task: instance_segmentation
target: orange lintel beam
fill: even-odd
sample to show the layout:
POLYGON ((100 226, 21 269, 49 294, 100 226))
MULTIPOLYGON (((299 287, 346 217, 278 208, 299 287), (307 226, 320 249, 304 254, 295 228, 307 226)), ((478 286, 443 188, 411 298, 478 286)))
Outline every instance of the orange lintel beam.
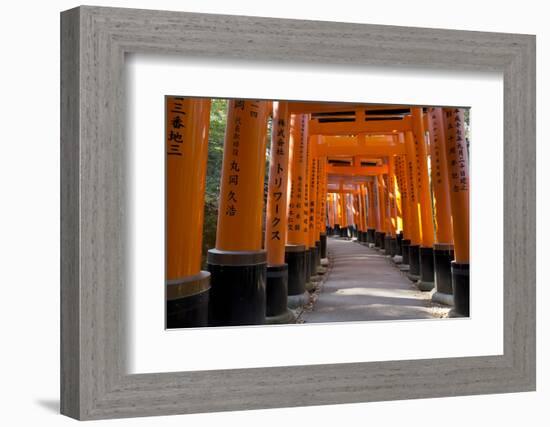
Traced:
POLYGON ((326 171, 329 175, 333 174, 346 175, 353 175, 372 176, 380 174, 388 174, 388 169, 387 165, 373 166, 338 166, 327 164, 326 171))
POLYGON ((289 106, 290 112, 296 114, 300 113, 305 114, 313 114, 318 113, 350 111, 351 112, 360 112, 366 110, 391 110, 407 108, 409 106, 395 105, 382 105, 360 104, 352 103, 330 102, 308 101, 296 101, 292 102, 289 102, 289 106))
POLYGON ((396 145, 385 143, 376 143, 378 144, 366 145, 338 145, 318 144, 316 154, 320 157, 336 157, 341 156, 348 157, 352 156, 371 157, 401 156, 405 154, 405 148, 404 144, 396 145))
POLYGON ((355 147, 359 144, 371 146, 372 145, 382 146, 389 145, 393 146, 400 145, 405 145, 394 141, 393 135, 369 135, 362 133, 361 134, 349 136, 350 135, 324 135, 322 138, 322 143, 331 146, 351 146, 355 147))
POLYGON ((310 114, 332 112, 341 112, 346 111, 355 112, 356 109, 361 108, 365 108, 365 104, 341 103, 319 102, 289 102, 289 108, 292 113, 297 114, 299 113, 304 114, 310 114))
POLYGON ((328 191, 329 193, 344 194, 355 194, 357 190, 353 189, 329 189, 328 191))
POLYGON ((379 120, 359 122, 355 121, 351 122, 338 122, 320 123, 316 120, 312 119, 309 122, 309 127, 310 135, 355 135, 363 133, 370 134, 389 134, 401 132, 410 131, 412 122, 410 116, 408 116, 400 120, 379 120))

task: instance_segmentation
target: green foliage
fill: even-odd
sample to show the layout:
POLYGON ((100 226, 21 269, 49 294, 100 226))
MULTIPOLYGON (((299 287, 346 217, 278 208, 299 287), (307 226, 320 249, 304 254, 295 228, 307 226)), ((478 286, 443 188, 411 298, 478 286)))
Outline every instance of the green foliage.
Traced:
POLYGON ((206 199, 211 198, 217 200, 219 189, 222 164, 224 137, 227 117, 227 108, 228 102, 224 99, 212 99, 210 118, 208 156, 206 186, 206 199))
POLYGON ((209 138, 207 168, 203 233, 203 269, 206 269, 206 255, 208 250, 215 247, 218 207, 218 197, 219 193, 223 154, 224 136, 227 117, 227 109, 228 101, 224 99, 212 99, 210 118, 209 138))

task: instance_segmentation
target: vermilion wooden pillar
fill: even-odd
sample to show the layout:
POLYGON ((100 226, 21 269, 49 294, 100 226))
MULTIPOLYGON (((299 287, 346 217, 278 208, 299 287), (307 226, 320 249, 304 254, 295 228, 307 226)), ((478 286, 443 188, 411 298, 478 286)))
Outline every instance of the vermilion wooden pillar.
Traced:
POLYGON ((445 118, 448 176, 450 192, 450 199, 453 223, 454 254, 455 258, 452 264, 452 282, 454 301, 454 312, 458 315, 469 316, 470 312, 469 250, 469 158, 465 135, 464 120, 464 110, 459 108, 444 109, 445 118))
POLYGON ((379 220, 376 225, 375 242, 376 247, 380 249, 384 249, 384 245, 385 241, 387 224, 386 221, 386 186, 382 175, 376 175, 376 187, 378 202, 377 206, 378 208, 378 216, 379 220))
POLYGON ((214 326, 223 325, 265 324, 266 304, 265 290, 266 272, 266 252, 262 248, 262 225, 267 123, 270 106, 267 101, 234 99, 229 101, 220 187, 220 196, 216 242, 216 247, 208 252, 208 267, 211 274, 210 324, 214 326))
POLYGON ((454 255, 453 246, 452 223, 449 188, 445 133, 442 108, 428 108, 428 124, 430 143, 431 171, 435 224, 434 265, 434 278, 436 290, 431 299, 440 303, 453 305, 451 265, 454 255))
POLYGON ((321 261, 327 258, 327 187, 327 180, 326 167, 327 161, 326 157, 321 157, 318 159, 319 163, 320 185, 318 197, 319 202, 318 217, 319 240, 321 241, 320 252, 321 261))
POLYGON ((305 304, 308 300, 308 295, 306 291, 306 277, 308 270, 306 263, 308 259, 306 251, 307 244, 303 211, 307 201, 306 197, 307 163, 307 136, 308 116, 303 114, 291 115, 290 136, 291 155, 290 160, 290 184, 291 182, 288 212, 288 229, 285 259, 289 269, 288 294, 288 305, 291 309, 305 304))
POLYGON ((201 270, 205 183, 207 159, 210 106, 210 99, 171 97, 167 97, 166 104, 166 328, 173 328, 206 326, 208 322, 208 305, 210 285, 210 273, 201 270))
POLYGON ((423 109, 420 107, 411 108, 412 116, 412 126, 416 153, 418 180, 418 188, 421 216, 422 238, 422 243, 419 251, 420 261, 420 277, 418 283, 419 289, 423 291, 430 291, 434 286, 433 243, 434 245, 434 227, 430 185, 429 184, 428 161, 426 140, 423 109))
POLYGON ((406 158, 408 199, 409 202, 408 207, 410 211, 409 217, 411 233, 409 249, 409 270, 408 277, 413 281, 417 281, 420 277, 420 259, 419 252, 422 241, 422 235, 420 206, 420 202, 417 191, 418 187, 418 178, 416 156, 416 152, 412 132, 406 131, 405 136, 406 158))
POLYGON ((386 249, 385 253, 393 257, 397 251, 397 212, 396 197, 395 174, 396 174, 395 157, 392 155, 388 157, 387 194, 388 192, 388 226, 389 234, 386 238, 386 249))
POLYGON ((288 323, 294 320, 293 313, 287 308, 288 296, 288 265, 285 261, 285 247, 287 231, 287 191, 289 163, 289 141, 290 119, 288 102, 282 101, 273 103, 268 190, 267 198, 265 234, 265 248, 267 252, 266 307, 266 323, 288 323))
POLYGON ((398 179, 398 184, 401 197, 401 208, 403 228, 403 233, 400 245, 401 264, 400 269, 405 270, 409 269, 409 247, 411 243, 411 221, 410 217, 411 213, 411 206, 407 174, 407 160, 406 156, 399 156, 397 161, 398 179))
POLYGON ((367 220, 368 224, 367 233, 367 243, 371 244, 375 244, 375 235, 377 224, 376 196, 375 193, 375 178, 371 177, 367 184, 367 220))

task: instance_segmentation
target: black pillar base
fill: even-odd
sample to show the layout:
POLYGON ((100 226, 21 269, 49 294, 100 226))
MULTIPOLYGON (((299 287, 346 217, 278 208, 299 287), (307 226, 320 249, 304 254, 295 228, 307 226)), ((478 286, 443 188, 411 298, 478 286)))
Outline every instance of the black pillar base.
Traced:
POLYGON ((207 259, 208 269, 211 274, 211 285, 209 311, 209 326, 232 326, 265 324, 266 318, 266 251, 225 251, 212 249, 208 251, 207 259))
POLYGON ((434 279, 436 291, 432 296, 432 301, 447 305, 453 305, 452 282, 451 263, 454 258, 453 246, 449 244, 434 244, 434 279))
POLYGON ((340 230, 340 226, 339 224, 335 224, 334 226, 333 233, 334 236, 340 236, 341 231, 340 230))
POLYGON ((178 280, 169 281, 166 285, 166 329, 194 327, 203 327, 208 326, 208 309, 210 289, 210 273, 202 270, 199 274, 178 280))
POLYGON ((387 234, 384 237, 384 250, 386 255, 389 255, 390 253, 390 247, 391 235, 387 234))
POLYGON ((363 240, 363 234, 362 230, 358 230, 357 233, 357 242, 361 243, 363 240))
POLYGON ((415 282, 420 279, 420 249, 419 245, 409 245, 409 270, 408 277, 411 281, 415 282))
POLYGON ((317 272, 317 268, 321 266, 321 241, 319 240, 315 242, 315 272, 317 272))
POLYGON ((403 233, 399 233, 396 237, 396 251, 395 255, 402 256, 402 247, 403 233))
POLYGON ((387 253, 392 257, 394 257, 397 253, 397 244, 398 246, 397 240, 395 237, 391 237, 391 235, 388 240, 388 248, 389 248, 387 253))
POLYGON ((470 294, 469 271, 469 264, 458 263, 453 261, 451 265, 452 279, 452 284, 454 299, 454 308, 452 311, 452 315, 457 316, 463 316, 468 317, 470 314, 470 294))
POLYGON ((418 284, 418 288, 422 291, 431 291, 434 287, 434 268, 433 247, 420 247, 419 251, 420 261, 420 278, 418 284))
POLYGON ((402 239, 401 242, 401 262, 399 266, 399 269, 404 272, 408 272, 410 268, 409 263, 409 259, 410 259, 409 255, 410 253, 409 249, 410 245, 410 240, 408 239, 402 239))
POLYGON ((288 296, 288 264, 281 264, 283 265, 267 266, 266 279, 266 323, 271 324, 275 324, 292 323, 294 319, 293 313, 287 308, 288 296))
POLYGON ((285 262, 288 266, 288 299, 287 303, 289 308, 296 308, 307 303, 308 299, 306 289, 306 255, 307 253, 304 245, 285 245, 285 262))
POLYGON ((401 244, 402 265, 409 265, 409 258, 410 260, 409 253, 410 253, 409 249, 411 241, 408 239, 402 239, 401 244))
POLYGON ((384 249, 385 247, 385 232, 380 232, 376 231, 375 234, 375 247, 380 249, 384 249))
POLYGON ((305 248, 305 287, 306 293, 311 287, 310 279, 311 277, 311 268, 310 263, 311 259, 310 252, 309 248, 305 248))
POLYGON ((305 252, 305 280, 306 288, 307 290, 308 283, 310 280, 311 274, 310 259, 310 253, 309 248, 306 247, 305 252))
POLYGON ((285 247, 285 262, 288 267, 288 295, 299 295, 305 291, 306 275, 306 250, 304 245, 287 245, 285 247))
POLYGON ((327 234, 321 233, 320 236, 320 258, 322 259, 327 258, 327 234))
POLYGON ((367 243, 375 243, 375 236, 376 230, 374 229, 367 229, 367 243))
POLYGON ((340 237, 347 237, 348 231, 348 227, 346 226, 341 226, 340 229, 340 237))
POLYGON ((311 292, 315 289, 316 269, 316 254, 315 256, 316 248, 312 247, 308 249, 308 254, 309 262, 308 260, 309 275, 308 280, 306 283, 306 291, 311 292))

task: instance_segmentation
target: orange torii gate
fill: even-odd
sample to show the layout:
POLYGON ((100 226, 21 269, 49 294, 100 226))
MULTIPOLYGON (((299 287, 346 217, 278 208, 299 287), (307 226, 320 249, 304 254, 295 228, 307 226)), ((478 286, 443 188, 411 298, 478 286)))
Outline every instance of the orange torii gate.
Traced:
POLYGON ((326 230, 340 230, 342 236, 356 235, 359 242, 371 244, 392 256, 401 255, 402 266, 423 291, 436 288, 434 300, 454 304, 456 313, 469 314, 469 195, 468 155, 464 133, 464 110, 393 106, 370 106, 358 104, 229 100, 220 186, 216 247, 208 252, 208 272, 200 272, 200 257, 203 199, 192 195, 204 185, 208 115, 205 101, 187 97, 185 145, 186 155, 181 159, 168 156, 170 149, 177 150, 181 142, 169 139, 174 114, 167 116, 167 288, 167 303, 170 319, 178 319, 179 325, 187 326, 206 322, 204 304, 208 305, 208 325, 233 325, 289 322, 292 317, 286 306, 294 308, 307 302, 314 285, 312 279, 322 270, 320 260, 326 256, 326 230), (265 231, 262 236, 265 159, 268 116, 272 116, 269 182, 268 186, 265 231), (182 321, 192 300, 197 302, 197 319, 182 321), (182 222, 188 237, 182 240, 182 222), (428 154, 432 170, 428 171, 428 154))
MULTIPOLYGON (((448 258, 450 250, 449 235, 451 214, 444 201, 448 197, 449 189, 437 184, 442 182, 441 173, 447 171, 437 165, 443 157, 434 142, 427 139, 428 133, 433 140, 434 130, 427 114, 419 107, 411 107, 410 113, 398 120, 382 120, 362 121, 363 117, 357 117, 358 108, 353 120, 329 122, 311 118, 309 122, 309 133, 324 136, 316 151, 328 158, 327 175, 368 175, 370 171, 355 163, 356 156, 366 156, 384 159, 384 164, 390 169, 377 178, 372 190, 375 194, 377 206, 378 234, 386 239, 386 245, 379 239, 379 246, 390 246, 390 254, 397 253, 393 249, 399 225, 401 225, 402 240, 409 240, 409 246, 405 245, 409 265, 409 277, 418 283, 419 289, 427 291, 433 289, 435 278, 440 272, 434 261, 434 245, 437 241, 437 251, 443 250, 448 258), (433 199, 437 209, 432 206, 432 201, 427 160, 429 152, 432 159, 431 179, 434 193, 433 199), (348 164, 339 166, 331 164, 331 158, 352 157, 348 164), (403 239, 406 227, 411 239, 403 239), (398 206, 398 193, 401 215, 397 216, 398 206)), ((464 175, 468 174, 463 167, 457 172, 448 171, 449 179, 461 178, 461 184, 464 189, 464 175)), ((461 213, 467 210, 465 202, 461 199, 454 203, 462 206, 461 213)), ((365 204, 357 202, 359 209, 368 208, 368 197, 365 204)), ((457 148, 464 160, 465 148, 457 148)), ((363 224, 360 213, 356 222, 363 224)), ((464 222, 459 221, 453 232, 464 222)), ((345 211, 342 216, 343 222, 347 216, 345 211)), ((462 123, 459 118, 454 117, 455 121, 462 123)), ((458 131, 458 138, 464 135, 458 131)), ((467 264, 463 262, 456 269, 467 264)), ((342 187, 338 193, 344 193, 342 187)), ((463 114, 463 110, 455 110, 463 114)), ((452 165, 456 168, 456 161, 452 165)))
MULTIPOLYGON (((391 173, 380 176, 374 189, 377 193, 378 211, 377 215, 381 217, 380 229, 375 232, 376 245, 386 249, 389 254, 395 254, 393 239, 397 240, 396 228, 397 220, 395 201, 395 155, 404 155, 410 159, 414 159, 415 167, 409 162, 408 173, 413 174, 409 182, 411 198, 401 201, 413 203, 409 210, 413 214, 411 220, 414 229, 413 242, 407 247, 409 252, 407 257, 410 263, 409 276, 411 280, 418 281, 421 290, 431 290, 434 285, 434 271, 433 250, 434 238, 433 229, 434 225, 428 177, 427 160, 427 151, 424 127, 428 117, 423 114, 422 108, 415 107, 410 109, 411 114, 396 120, 382 120, 362 121, 360 116, 348 121, 322 122, 318 119, 311 119, 309 125, 310 134, 317 133, 323 135, 323 142, 317 150, 329 158, 350 155, 380 156, 385 159, 386 165, 393 164, 391 173)), ((328 174, 336 172, 336 166, 328 166, 328 174)), ((349 164, 352 169, 358 166, 349 164)), ((360 173, 360 168, 355 172, 360 173)))
MULTIPOLYGON (((394 155, 405 155, 405 144, 397 138, 398 132, 410 129, 412 121, 408 118, 397 120, 379 120, 363 123, 356 121, 352 123, 324 123, 320 124, 310 120, 310 132, 324 133, 316 152, 327 156, 329 163, 327 169, 328 175, 355 175, 359 176, 372 175, 382 175, 379 185, 386 181, 388 189, 384 184, 383 191, 387 192, 390 187, 392 191, 385 197, 381 194, 376 198, 384 203, 383 209, 388 212, 379 213, 381 207, 377 208, 377 216, 383 215, 382 229, 375 231, 377 245, 383 248, 388 241, 388 253, 393 255, 397 252, 396 245, 392 240, 397 240, 396 226, 397 221, 393 180, 394 180, 393 172, 388 178, 388 166, 394 155), (385 159, 386 163, 382 165, 372 166, 363 166, 356 160, 361 157, 385 159), (347 165, 338 166, 330 163, 330 159, 346 157, 353 156, 347 165), (344 135, 338 134, 344 131, 344 135)), ((368 230, 358 229, 357 233, 359 241, 367 241, 368 230)), ((366 199, 364 204, 360 202, 361 209, 367 210, 368 203, 366 199)), ((369 193, 367 188, 364 193, 369 193)), ((365 212, 365 217, 369 216, 365 212)))

